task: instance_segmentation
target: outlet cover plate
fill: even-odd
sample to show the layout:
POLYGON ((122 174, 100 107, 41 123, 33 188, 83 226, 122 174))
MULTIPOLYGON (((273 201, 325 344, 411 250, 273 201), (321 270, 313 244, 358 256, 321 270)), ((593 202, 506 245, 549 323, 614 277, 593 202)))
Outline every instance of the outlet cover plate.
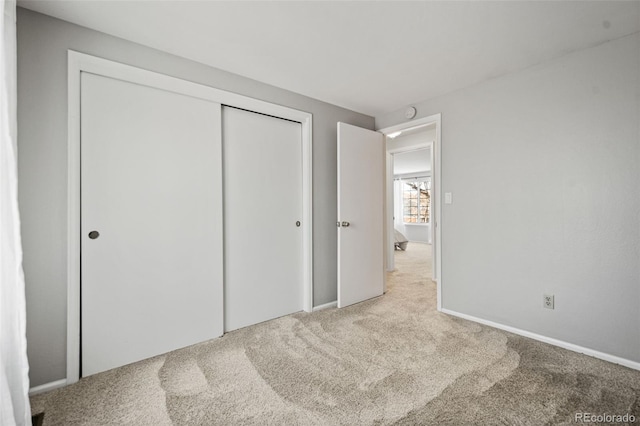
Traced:
POLYGON ((543 296, 543 307, 549 309, 554 309, 554 295, 550 295, 546 294, 544 295, 543 296))

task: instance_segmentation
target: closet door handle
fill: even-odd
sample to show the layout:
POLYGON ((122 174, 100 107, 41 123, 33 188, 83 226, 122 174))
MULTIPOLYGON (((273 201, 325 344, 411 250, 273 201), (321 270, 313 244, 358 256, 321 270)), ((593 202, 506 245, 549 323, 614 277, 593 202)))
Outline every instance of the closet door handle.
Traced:
POLYGON ((344 222, 341 222, 341 226, 344 227, 348 227, 350 226, 350 222, 346 221, 342 221, 344 222))
POLYGON ((100 236, 99 232, 94 230, 94 231, 89 232, 88 237, 91 239, 96 239, 100 236))

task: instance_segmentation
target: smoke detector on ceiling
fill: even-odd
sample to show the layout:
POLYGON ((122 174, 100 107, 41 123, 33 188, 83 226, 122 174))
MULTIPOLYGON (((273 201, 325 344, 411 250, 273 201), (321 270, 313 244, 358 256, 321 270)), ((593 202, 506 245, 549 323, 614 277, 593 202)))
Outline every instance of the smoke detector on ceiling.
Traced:
POLYGON ((416 108, 412 107, 408 107, 405 111, 405 117, 408 119, 413 119, 416 115, 417 111, 416 108))

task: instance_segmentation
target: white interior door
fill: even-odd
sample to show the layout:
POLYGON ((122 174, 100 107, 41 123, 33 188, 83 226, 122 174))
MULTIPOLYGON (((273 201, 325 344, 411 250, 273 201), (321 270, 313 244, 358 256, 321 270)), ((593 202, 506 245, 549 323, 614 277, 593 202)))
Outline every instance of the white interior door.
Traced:
POLYGON ((338 123, 338 221, 339 225, 338 230, 338 307, 343 307, 381 295, 384 289, 384 227, 385 156, 384 136, 380 133, 343 123, 338 123))
POLYGON ((223 332, 222 235, 221 105, 189 96, 83 72, 81 78, 81 333, 82 376, 86 376, 220 336, 223 332))
POLYGON ((302 248, 302 144, 301 124, 286 120, 225 106, 223 110, 223 122, 225 245, 225 330, 229 331, 299 311, 303 309, 302 248))

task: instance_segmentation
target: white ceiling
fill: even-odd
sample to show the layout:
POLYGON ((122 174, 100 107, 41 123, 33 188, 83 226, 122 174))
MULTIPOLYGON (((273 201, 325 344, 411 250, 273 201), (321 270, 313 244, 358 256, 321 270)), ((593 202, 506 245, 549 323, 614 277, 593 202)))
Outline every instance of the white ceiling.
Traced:
POLYGON ((401 175, 420 172, 429 172, 431 169, 431 152, 430 147, 418 150, 407 152, 394 154, 393 158, 394 160, 394 175, 401 175))
POLYGON ((373 116, 396 110, 410 104, 438 96, 501 75, 519 70, 567 53, 640 31, 640 2, 549 1, 545 2, 410 2, 388 1, 319 2, 167 1, 38 1, 18 0, 18 5, 257 80, 373 116))

